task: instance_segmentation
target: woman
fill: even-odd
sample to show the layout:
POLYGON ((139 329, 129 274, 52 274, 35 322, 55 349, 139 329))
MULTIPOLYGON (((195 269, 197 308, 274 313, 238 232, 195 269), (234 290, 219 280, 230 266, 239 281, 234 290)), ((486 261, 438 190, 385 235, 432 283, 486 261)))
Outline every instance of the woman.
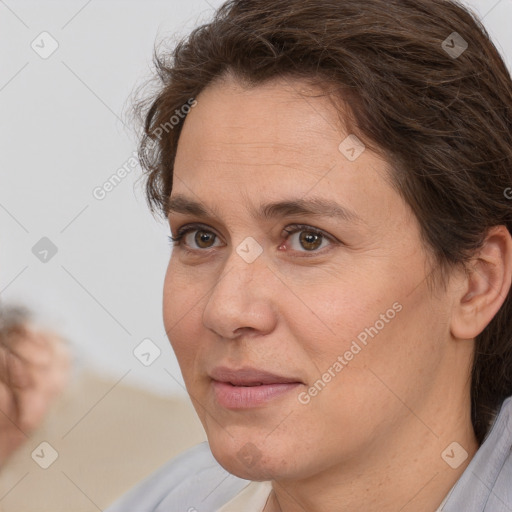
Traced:
POLYGON ((146 112, 140 151, 150 204, 168 217, 174 246, 165 281, 163 313, 167 332, 208 441, 169 463, 112 507, 109 511, 380 511, 512 511, 512 400, 512 333, 510 291, 512 275, 512 205, 507 192, 512 184, 512 80, 483 26, 458 3, 439 0, 282 0, 232 0, 220 8, 212 22, 196 30, 172 52, 156 58, 161 86, 146 112))

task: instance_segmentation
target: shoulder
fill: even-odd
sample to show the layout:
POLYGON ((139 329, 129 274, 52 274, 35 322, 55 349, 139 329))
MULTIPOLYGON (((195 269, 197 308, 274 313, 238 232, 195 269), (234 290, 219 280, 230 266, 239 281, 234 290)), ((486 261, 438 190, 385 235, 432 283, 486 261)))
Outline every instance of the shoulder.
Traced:
MULTIPOLYGON (((512 397, 508 397, 503 403, 495 420, 483 443, 450 493, 446 504, 442 510, 447 512, 463 510, 467 512, 509 512, 512 508, 512 397)), ((465 450, 459 445, 457 449, 463 454, 465 450)))
POLYGON ((207 442, 203 442, 186 451, 168 462, 115 502, 106 512, 164 512, 171 510, 181 510, 185 512, 209 511, 213 512, 228 501, 249 484, 249 481, 241 479, 227 472, 214 458, 207 442))

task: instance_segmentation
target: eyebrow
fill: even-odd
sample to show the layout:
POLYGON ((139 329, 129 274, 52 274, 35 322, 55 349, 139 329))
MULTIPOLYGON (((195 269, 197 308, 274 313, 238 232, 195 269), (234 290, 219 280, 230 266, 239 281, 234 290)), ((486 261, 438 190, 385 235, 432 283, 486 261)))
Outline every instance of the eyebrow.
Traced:
MULTIPOLYGON (((340 205, 333 201, 318 197, 308 199, 298 198, 262 204, 258 209, 251 208, 251 212, 254 217, 264 219, 272 219, 282 217, 287 217, 297 215, 304 215, 322 217, 333 217, 347 222, 360 223, 365 221, 354 211, 340 205)), ((187 214, 202 217, 211 217, 211 214, 205 206, 199 202, 179 194, 168 200, 166 210, 168 216, 170 213, 187 214)), ((218 215, 217 211, 212 209, 213 215, 218 215)))

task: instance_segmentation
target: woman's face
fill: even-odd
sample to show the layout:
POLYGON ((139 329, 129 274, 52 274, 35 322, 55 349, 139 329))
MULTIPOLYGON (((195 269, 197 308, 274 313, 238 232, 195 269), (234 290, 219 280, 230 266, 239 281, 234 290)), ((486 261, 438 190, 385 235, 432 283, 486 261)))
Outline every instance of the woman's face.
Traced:
POLYGON ((276 81, 247 90, 231 79, 205 89, 185 121, 176 157, 170 223, 174 237, 183 226, 191 228, 173 250, 165 280, 164 301, 165 326, 179 362, 188 391, 207 434, 213 454, 230 472, 251 480, 308 477, 335 465, 372 457, 377 446, 400 447, 400 438, 414 430, 431 443, 430 408, 449 383, 442 362, 449 337, 450 298, 445 294, 430 295, 426 279, 431 269, 420 241, 419 224, 410 209, 386 181, 386 162, 343 132, 331 102, 301 82, 276 81), (196 203, 197 208, 186 207, 185 202, 196 203), (325 203, 338 205, 338 211, 325 203))

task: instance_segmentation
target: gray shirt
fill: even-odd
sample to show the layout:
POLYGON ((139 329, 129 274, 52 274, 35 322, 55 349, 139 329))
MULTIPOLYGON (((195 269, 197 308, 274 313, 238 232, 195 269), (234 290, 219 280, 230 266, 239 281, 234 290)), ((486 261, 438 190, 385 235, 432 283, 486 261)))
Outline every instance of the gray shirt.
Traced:
MULTIPOLYGON (((104 512, 215 512, 239 495, 251 482, 237 477, 227 472, 213 457, 208 445, 205 441, 170 461, 127 493, 104 512)), ((512 397, 508 397, 504 402, 486 438, 466 469, 445 499, 441 508, 442 512, 512 512, 512 397)))

